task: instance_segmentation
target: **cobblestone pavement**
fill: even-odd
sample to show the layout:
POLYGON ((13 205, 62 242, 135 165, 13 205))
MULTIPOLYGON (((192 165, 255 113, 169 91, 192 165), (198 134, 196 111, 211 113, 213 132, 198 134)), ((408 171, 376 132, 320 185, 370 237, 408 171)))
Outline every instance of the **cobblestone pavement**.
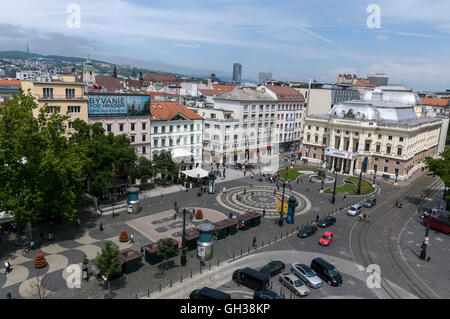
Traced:
MULTIPOLYGON (((138 215, 123 213, 116 216, 98 216, 85 212, 81 214, 82 226, 79 230, 72 225, 52 225, 56 235, 56 243, 43 243, 41 247, 25 255, 12 244, 14 238, 12 234, 3 235, 0 245, 2 249, 1 260, 9 260, 12 266, 12 271, 6 275, 0 276, 0 296, 11 289, 14 298, 30 298, 33 294, 30 287, 34 278, 44 275, 48 288, 51 292, 49 298, 102 298, 107 291, 103 284, 92 277, 78 289, 68 289, 66 281, 68 275, 66 267, 72 264, 79 264, 85 255, 91 260, 103 246, 105 240, 111 240, 122 249, 138 249, 142 246, 155 241, 159 237, 153 237, 144 229, 139 229, 137 220, 161 213, 155 220, 163 220, 168 218, 163 212, 173 211, 175 200, 180 208, 202 208, 216 211, 226 216, 240 208, 221 205, 220 200, 227 193, 214 195, 204 194, 198 197, 198 189, 179 192, 141 199, 141 211, 138 215), (33 266, 34 256, 42 251, 50 265, 38 271, 33 266), (136 234, 134 244, 119 242, 118 238, 121 230, 136 234), (100 221, 103 225, 104 231, 99 230, 100 221)), ((300 204, 297 211, 294 224, 279 227, 275 218, 265 218, 260 226, 246 231, 241 231, 227 239, 216 241, 214 251, 214 259, 206 263, 208 268, 242 254, 251 249, 251 240, 255 236, 259 245, 279 240, 280 236, 288 232, 295 232, 297 228, 312 221, 316 215, 324 216, 345 208, 357 201, 364 200, 363 196, 347 197, 346 201, 339 197, 334 205, 330 202, 331 196, 319 193, 321 183, 311 183, 311 191, 306 191, 306 181, 302 183, 291 183, 292 192, 298 199, 300 204)), ((187 278, 200 272, 199 262, 195 255, 195 251, 188 252, 188 263, 186 267, 180 267, 179 257, 173 258, 167 265, 164 278, 157 278, 155 275, 161 272, 158 266, 145 263, 139 271, 126 275, 112 282, 112 288, 119 298, 133 298, 137 295, 140 297, 167 285, 187 278)), ((220 183, 229 190, 247 188, 247 194, 252 186, 256 189, 255 194, 259 199, 247 197, 244 201, 249 206, 261 202, 271 206, 275 198, 269 191, 274 185, 247 177, 220 183)), ((381 184, 377 191, 380 199, 395 188, 381 184)), ((172 235, 179 235, 180 220, 176 219, 172 235)), ((238 203, 230 196, 228 205, 238 203)), ((338 176, 338 185, 346 177, 338 176)), ((256 206, 260 209, 267 206, 256 206)), ((246 210, 242 206, 241 213, 246 210)))

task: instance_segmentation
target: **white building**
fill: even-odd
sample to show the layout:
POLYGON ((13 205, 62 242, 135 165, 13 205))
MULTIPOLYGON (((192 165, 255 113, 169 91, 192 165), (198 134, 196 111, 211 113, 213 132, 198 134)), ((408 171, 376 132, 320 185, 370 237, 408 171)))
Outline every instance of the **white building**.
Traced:
POLYGON ((191 169, 195 167, 201 167, 202 158, 203 134, 203 119, 200 115, 178 102, 152 102, 150 110, 151 157, 164 150, 170 151, 175 162, 179 164, 181 171, 191 169))
POLYGON ((275 117, 277 100, 268 94, 261 91, 249 89, 236 89, 214 98, 214 108, 201 108, 197 111, 205 117, 204 137, 205 141, 204 160, 210 163, 247 163, 257 163, 258 159, 262 156, 271 154, 275 136, 275 117))

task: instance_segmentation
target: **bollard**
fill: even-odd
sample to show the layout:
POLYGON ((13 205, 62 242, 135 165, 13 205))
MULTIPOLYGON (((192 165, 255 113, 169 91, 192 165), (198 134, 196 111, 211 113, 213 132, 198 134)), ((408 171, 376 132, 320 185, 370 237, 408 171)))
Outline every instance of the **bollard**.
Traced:
POLYGON ((209 263, 209 270, 211 270, 211 263, 209 263))
POLYGON ((159 287, 159 292, 161 292, 161 289, 162 287, 160 282, 159 287))
POLYGON ((270 281, 270 289, 272 289, 272 281, 270 281))
POLYGON ((192 278, 192 270, 191 268, 190 274, 190 278, 192 278))
POLYGON ((150 294, 150 289, 148 287, 147 291, 147 295, 149 298, 150 294))
POLYGON ((262 241, 261 249, 262 248, 264 247, 264 241, 262 241))

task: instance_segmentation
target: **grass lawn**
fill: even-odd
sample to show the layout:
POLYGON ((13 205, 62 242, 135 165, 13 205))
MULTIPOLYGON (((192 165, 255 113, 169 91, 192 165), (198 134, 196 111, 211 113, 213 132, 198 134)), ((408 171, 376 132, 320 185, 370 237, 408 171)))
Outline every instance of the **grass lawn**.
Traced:
MULTIPOLYGON (((288 169, 287 178, 288 182, 291 182, 296 180, 299 176, 303 175, 303 173, 299 172, 299 169, 295 168, 291 169, 288 169)), ((280 170, 276 173, 281 177, 279 178, 284 180, 286 175, 286 169, 281 169, 283 170, 280 170)))
MULTIPOLYGON (((348 182, 341 186, 337 187, 336 188, 336 194, 347 195, 357 195, 358 186, 359 178, 353 177, 349 177, 344 180, 348 182)), ((362 179, 361 182, 361 195, 366 195, 371 193, 375 191, 375 189, 372 185, 371 183, 364 179, 362 179)), ((324 190, 324 193, 328 194, 332 194, 333 193, 333 189, 332 187, 324 190)))

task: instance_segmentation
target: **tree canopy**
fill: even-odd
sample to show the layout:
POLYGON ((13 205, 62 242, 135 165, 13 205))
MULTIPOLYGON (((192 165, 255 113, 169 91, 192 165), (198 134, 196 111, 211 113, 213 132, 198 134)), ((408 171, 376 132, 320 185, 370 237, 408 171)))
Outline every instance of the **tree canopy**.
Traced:
POLYGON ((105 245, 102 249, 100 253, 97 253, 97 257, 92 261, 95 266, 100 272, 103 275, 109 280, 112 277, 121 272, 122 262, 119 257, 119 248, 113 245, 112 241, 105 241, 105 245))
POLYGON ((163 150, 159 153, 154 153, 153 156, 153 163, 156 168, 156 173, 160 174, 162 179, 166 179, 172 176, 174 176, 178 175, 178 168, 177 164, 173 161, 172 157, 171 152, 166 150, 163 150))
POLYGON ((153 164, 151 160, 150 160, 145 157, 140 157, 132 174, 133 177, 139 179, 144 182, 152 178, 156 175, 156 168, 153 164))
POLYGON ((82 194, 83 176, 82 168, 84 159, 70 144, 65 135, 65 122, 68 117, 57 114, 48 114, 48 106, 41 107, 37 118, 33 116, 33 110, 38 107, 30 93, 25 94, 22 89, 15 98, 6 102, 0 110, 0 209, 10 212, 18 223, 23 224, 30 222, 34 223, 39 221, 53 219, 58 220, 71 220, 75 217, 78 200, 82 194))
MULTIPOLYGON (((440 158, 436 158, 428 157, 425 160, 428 169, 432 172, 433 176, 439 176, 443 180, 444 184, 447 188, 450 188, 450 147, 446 147, 445 151, 440 154, 440 158)), ((447 192, 445 200, 450 201, 450 192, 447 192)))

